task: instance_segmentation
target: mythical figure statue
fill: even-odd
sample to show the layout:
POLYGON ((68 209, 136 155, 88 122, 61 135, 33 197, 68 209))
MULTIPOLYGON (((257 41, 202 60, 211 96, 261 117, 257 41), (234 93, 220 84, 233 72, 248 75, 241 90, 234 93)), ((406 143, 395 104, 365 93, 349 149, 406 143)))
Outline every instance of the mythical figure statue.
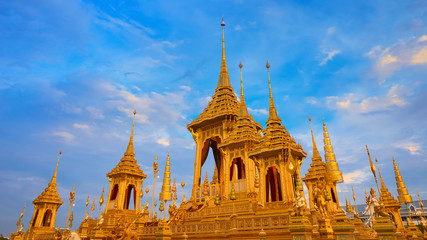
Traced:
POLYGON ((315 184, 313 192, 314 198, 314 202, 315 210, 317 210, 322 216, 326 216, 326 210, 325 185, 322 186, 322 182, 320 181, 318 181, 316 185, 315 184))
POLYGON ((374 217, 387 217, 389 216, 385 211, 383 203, 379 201, 376 197, 376 193, 374 189, 372 187, 370 191, 371 196, 366 196, 366 203, 367 205, 363 214, 364 215, 371 215, 368 219, 367 224, 368 227, 372 227, 374 217))
POLYGON ((302 216, 306 208, 306 202, 303 195, 300 191, 296 191, 296 195, 293 201, 294 214, 293 212, 292 216, 302 216))

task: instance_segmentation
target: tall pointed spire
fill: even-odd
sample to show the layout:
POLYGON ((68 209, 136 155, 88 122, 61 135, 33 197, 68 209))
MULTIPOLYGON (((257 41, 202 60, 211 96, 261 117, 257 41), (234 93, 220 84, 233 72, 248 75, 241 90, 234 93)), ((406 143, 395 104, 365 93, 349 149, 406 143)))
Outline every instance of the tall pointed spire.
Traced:
POLYGON ((268 71, 268 75, 269 91, 270 97, 269 114, 269 119, 267 120, 275 120, 279 119, 280 120, 277 114, 276 108, 275 107, 273 98, 272 93, 270 77, 270 75, 269 71, 270 65, 267 59, 266 67, 268 71))
POLYGON ((240 104, 240 115, 243 116, 247 116, 248 114, 247 108, 245 102, 243 87, 242 72, 242 68, 243 66, 241 62, 240 62, 239 66, 240 70, 240 75, 241 79, 240 81, 241 85, 241 89, 240 104))
POLYGON ((61 153, 62 155, 62 150, 60 150, 57 162, 56 168, 53 176, 50 183, 48 184, 51 185, 53 184, 55 187, 56 185, 57 172, 60 159, 61 153))
POLYGON ((410 196, 406 187, 397 165, 393 155, 393 162, 394 166, 396 183, 397 187, 398 195, 398 199, 401 204, 404 203, 404 204, 411 203, 413 202, 411 194, 410 196))
POLYGON ((127 156, 133 156, 135 155, 134 152, 133 137, 134 127, 136 112, 136 110, 134 110, 133 113, 134 114, 132 127, 131 134, 128 146, 127 145, 127 149, 124 155, 127 156))
POLYGON ((315 160, 320 160, 321 162, 321 158, 320 156, 315 142, 312 126, 311 122, 311 118, 309 115, 309 119, 308 119, 310 123, 311 132, 312 138, 313 151, 313 155, 312 159, 315 160))
POLYGON ((164 175, 162 188, 162 192, 160 193, 160 197, 159 197, 161 201, 171 201, 172 199, 171 185, 170 172, 170 159, 169 152, 168 150, 168 155, 167 157, 164 175))
POLYGON ((377 164, 378 171, 380 179, 381 187, 381 191, 383 192, 384 190, 388 190, 387 189, 383 180, 380 170, 378 162, 378 160, 376 157, 375 160, 377 164))
POLYGON ((224 18, 222 17, 221 25, 222 27, 222 56, 220 74, 218 83, 218 87, 223 87, 227 86, 231 87, 230 79, 229 78, 227 66, 226 62, 225 51, 224 29, 225 25, 224 18))
POLYGON ((330 181, 335 182, 339 182, 339 183, 343 182, 343 178, 342 173, 339 169, 338 164, 336 160, 332 145, 331 144, 331 140, 330 140, 328 131, 324 120, 323 121, 323 127, 324 133, 323 131, 324 141, 324 149, 326 168, 328 173, 327 176, 327 180, 330 181))

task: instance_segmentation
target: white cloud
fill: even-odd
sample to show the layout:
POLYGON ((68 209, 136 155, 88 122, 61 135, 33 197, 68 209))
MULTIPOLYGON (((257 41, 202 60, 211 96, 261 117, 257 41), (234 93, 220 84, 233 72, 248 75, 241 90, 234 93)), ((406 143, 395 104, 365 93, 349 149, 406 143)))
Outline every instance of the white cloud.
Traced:
POLYGON ((318 101, 316 97, 310 96, 312 97, 307 97, 305 98, 305 102, 310 103, 308 104, 313 104, 313 105, 318 103, 318 101))
POLYGON ((354 113, 367 113, 371 112, 388 110, 394 107, 401 107, 407 104, 407 102, 404 98, 411 94, 406 90, 406 88, 400 85, 394 85, 387 92, 386 96, 382 97, 364 97, 358 96, 353 93, 349 93, 344 97, 330 96, 326 98, 326 102, 329 107, 333 109, 344 110, 354 113))
POLYGON ((165 146, 169 146, 170 145, 169 140, 165 138, 160 138, 162 139, 158 139, 156 142, 161 145, 165 146))
POLYGON ((332 50, 326 53, 327 55, 326 57, 322 59, 322 60, 319 64, 320 66, 324 65, 329 61, 333 59, 333 57, 340 53, 340 50, 332 50))
POLYGON ((242 29, 240 25, 238 25, 233 29, 236 31, 240 31, 242 29))
POLYGON ((421 42, 423 41, 427 41, 427 35, 424 35, 422 36, 417 40, 421 42))
POLYGON ((366 181, 369 176, 370 172, 368 169, 360 169, 352 172, 347 173, 343 173, 343 177, 345 185, 346 184, 350 184, 361 183, 365 181, 366 181))
POLYGON ((422 49, 412 57, 411 64, 420 64, 427 63, 427 47, 422 49))
POLYGON ((391 63, 396 62, 397 62, 397 58, 389 54, 387 54, 387 55, 381 58, 380 61, 382 66, 384 66, 391 63))
POLYGON ((90 117, 96 119, 103 119, 104 117, 103 112, 102 114, 102 110, 92 107, 88 106, 87 108, 86 106, 86 110, 90 113, 90 117))
POLYGON ((90 131, 91 130, 89 126, 86 124, 82 124, 74 123, 73 126, 74 128, 86 131, 90 131))
POLYGON ((408 150, 411 155, 421 155, 421 145, 418 143, 411 140, 406 140, 408 141, 402 141, 398 143, 394 144, 394 146, 400 148, 408 150))
POLYGON ((183 85, 181 86, 179 86, 179 88, 185 91, 191 91, 191 87, 183 85))
POLYGON ((266 109, 253 109, 249 107, 248 106, 248 110, 250 114, 255 114, 268 115, 268 110, 266 109))
POLYGON ((69 143, 74 143, 75 136, 72 134, 68 132, 64 131, 57 131, 52 133, 54 134, 52 135, 60 137, 62 142, 69 143))
POLYGON ((363 55, 367 56, 373 60, 373 64, 367 76, 377 78, 380 84, 385 82, 387 78, 393 76, 395 72, 401 69, 402 67, 416 64, 420 64, 427 63, 427 36, 424 35, 418 38, 414 37, 407 40, 401 40, 392 45, 388 47, 384 48, 380 46, 375 46, 368 52, 363 55))

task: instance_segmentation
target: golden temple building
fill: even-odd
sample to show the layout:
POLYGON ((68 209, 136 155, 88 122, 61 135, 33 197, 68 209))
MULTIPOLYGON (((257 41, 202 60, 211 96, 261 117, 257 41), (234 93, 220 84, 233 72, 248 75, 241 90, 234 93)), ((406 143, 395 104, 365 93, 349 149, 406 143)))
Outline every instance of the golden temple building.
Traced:
MULTIPOLYGON (((184 196, 181 203, 177 202, 177 189, 175 180, 171 185, 171 163, 175 158, 168 154, 160 193, 152 192, 151 209, 148 201, 142 202, 143 190, 142 185, 146 177, 135 157, 133 142, 136 110, 134 115, 129 143, 123 156, 115 167, 106 175, 109 183, 107 191, 105 209, 101 212, 104 201, 104 191, 99 201, 100 211, 97 217, 87 211, 77 231, 70 231, 73 220, 73 210, 74 192, 71 192, 66 229, 55 229, 56 212, 63 203, 56 187, 56 181, 59 159, 52 179, 47 188, 33 201, 34 213, 28 230, 19 229, 12 235, 12 239, 146 239, 293 239, 298 240, 343 239, 427 239, 424 234, 412 225, 405 227, 400 216, 400 205, 412 202, 394 159, 394 168, 399 195, 397 201, 389 192, 378 169, 381 186, 377 195, 373 188, 367 202, 372 219, 370 226, 365 226, 355 210, 349 206, 346 213, 340 208, 336 185, 343 181, 325 122, 323 122, 324 152, 324 162, 317 148, 310 119, 313 153, 310 163, 304 163, 307 154, 285 127, 275 107, 273 93, 274 79, 270 80, 270 63, 266 63, 266 82, 269 86, 269 113, 265 129, 248 113, 243 90, 243 64, 240 62, 240 101, 236 95, 229 78, 225 52, 224 21, 222 19, 222 56, 218 83, 211 100, 200 115, 187 125, 196 145, 191 196, 187 201, 184 196), (211 181, 201 171, 210 150, 214 153, 215 168, 209 170, 212 177, 211 181), (310 164, 307 174, 301 176, 301 164, 310 164), (160 203, 154 202, 154 194, 159 194, 160 203), (303 181, 307 188, 308 199, 305 199, 303 181)), ((154 187, 158 169, 157 156, 153 165, 154 175, 154 187)), ((376 170, 369 155, 372 171, 376 180, 376 170)), ((95 199, 91 207, 92 213, 95 208, 95 199)), ((86 210, 91 201, 88 196, 86 210)))

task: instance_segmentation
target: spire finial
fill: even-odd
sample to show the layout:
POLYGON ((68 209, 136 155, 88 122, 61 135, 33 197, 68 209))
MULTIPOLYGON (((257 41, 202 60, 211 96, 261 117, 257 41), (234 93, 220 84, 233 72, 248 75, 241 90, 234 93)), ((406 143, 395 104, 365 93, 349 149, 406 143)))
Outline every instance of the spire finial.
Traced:
POLYGON ((243 88, 242 72, 242 68, 243 66, 240 60, 239 68, 240 68, 241 85, 241 89, 240 106, 240 114, 243 116, 247 116, 248 114, 247 108, 246 107, 244 95, 243 88))
POLYGON ((315 142, 312 126, 311 122, 311 118, 310 115, 308 119, 310 123, 310 125, 312 138, 313 150, 313 160, 317 159, 321 161, 321 157, 320 156, 315 142))
POLYGON ((324 152, 326 167, 328 173, 327 177, 328 181, 341 183, 343 180, 342 172, 339 170, 338 163, 337 163, 329 135, 324 119, 323 120, 323 124, 324 148, 324 152))
POLYGON ((378 162, 378 160, 376 157, 375 159, 377 166, 380 179, 381 185, 381 190, 382 192, 385 191, 386 187, 381 174, 378 162))
POLYGON ((52 183, 56 185, 57 172, 60 159, 61 153, 62 155, 62 150, 60 150, 57 162, 56 168, 53 176, 51 182, 52 183))
POLYGON ((269 71, 270 65, 267 59, 266 67, 268 71, 268 75, 269 91, 270 98, 269 115, 269 120, 278 119, 277 112, 275 108, 274 101, 273 99, 271 86, 270 75, 269 71))
POLYGON ((226 62, 225 51, 224 29, 225 25, 224 18, 222 17, 221 25, 222 27, 222 56, 220 74, 218 83, 218 87, 221 86, 229 86, 231 87, 230 79, 229 78, 227 66, 226 62))
POLYGON ((393 156, 393 162, 394 166, 396 183, 397 187, 398 195, 398 199, 401 204, 403 203, 406 204, 411 203, 413 202, 412 197, 413 196, 409 195, 408 191, 401 175, 393 156))
POLYGON ((135 155, 134 152, 133 138, 134 126, 136 113, 136 109, 134 109, 133 114, 134 114, 133 118, 133 122, 132 127, 131 134, 129 142, 127 149, 125 153, 125 157, 126 155, 130 156, 134 156, 135 155))
POLYGON ((165 169, 164 176, 163 180, 162 191, 160 194, 159 199, 162 201, 171 201, 172 199, 171 185, 170 172, 170 160, 169 149, 168 151, 168 156, 167 156, 165 169))

